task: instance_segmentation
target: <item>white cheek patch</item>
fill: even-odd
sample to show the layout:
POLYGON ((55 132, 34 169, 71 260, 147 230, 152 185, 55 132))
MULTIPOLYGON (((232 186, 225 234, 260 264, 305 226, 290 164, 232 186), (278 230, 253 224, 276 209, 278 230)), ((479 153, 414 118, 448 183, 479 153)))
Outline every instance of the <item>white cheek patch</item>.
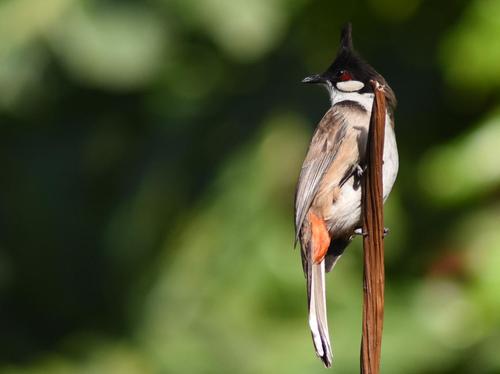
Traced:
POLYGON ((345 81, 336 83, 336 87, 340 90, 346 92, 353 92, 361 90, 364 86, 364 85, 365 84, 360 81, 354 80, 348 80, 350 81, 345 81))

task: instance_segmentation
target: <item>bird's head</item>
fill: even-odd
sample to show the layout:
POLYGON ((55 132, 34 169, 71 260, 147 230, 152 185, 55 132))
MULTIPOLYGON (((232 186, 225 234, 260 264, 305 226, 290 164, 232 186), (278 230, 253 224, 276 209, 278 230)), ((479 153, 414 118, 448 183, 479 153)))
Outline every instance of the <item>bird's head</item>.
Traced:
POLYGON ((373 93, 373 88, 369 81, 375 80, 384 85, 386 89, 386 95, 391 107, 395 106, 395 96, 383 77, 370 65, 360 57, 358 53, 354 50, 352 39, 352 26, 348 22, 342 29, 341 33, 339 50, 335 59, 325 72, 321 74, 317 74, 306 77, 302 82, 312 84, 322 84, 326 86, 331 96, 338 92, 343 93, 356 92, 362 94, 369 94, 373 93))

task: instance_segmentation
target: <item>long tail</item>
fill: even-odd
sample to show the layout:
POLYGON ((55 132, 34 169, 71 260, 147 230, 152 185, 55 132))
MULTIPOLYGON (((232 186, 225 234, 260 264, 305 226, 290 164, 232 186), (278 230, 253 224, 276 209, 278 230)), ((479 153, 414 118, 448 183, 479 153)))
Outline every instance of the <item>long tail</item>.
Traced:
POLYGON ((308 268, 307 287, 309 303, 309 323, 316 352, 323 362, 326 367, 331 367, 332 363, 332 352, 328 329, 326 305, 325 286, 325 261, 324 259, 319 263, 309 263, 308 268))

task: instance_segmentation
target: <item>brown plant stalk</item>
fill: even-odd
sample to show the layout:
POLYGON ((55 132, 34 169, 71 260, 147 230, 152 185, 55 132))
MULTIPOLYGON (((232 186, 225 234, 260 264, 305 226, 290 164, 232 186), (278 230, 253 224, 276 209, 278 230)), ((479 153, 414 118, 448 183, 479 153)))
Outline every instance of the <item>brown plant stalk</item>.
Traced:
POLYGON ((384 307, 384 231, 382 171, 386 107, 384 91, 384 87, 375 81, 371 81, 375 94, 368 136, 367 153, 367 166, 362 188, 363 226, 364 237, 363 241, 364 253, 364 263, 363 316, 361 350, 361 374, 379 374, 380 368, 384 307))

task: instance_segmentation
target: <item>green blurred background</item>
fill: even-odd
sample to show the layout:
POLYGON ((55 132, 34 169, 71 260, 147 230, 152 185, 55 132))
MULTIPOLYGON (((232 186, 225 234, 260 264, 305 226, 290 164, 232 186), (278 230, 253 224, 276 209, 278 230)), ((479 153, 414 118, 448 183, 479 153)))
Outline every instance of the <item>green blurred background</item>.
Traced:
MULTIPOLYGON (((0 8, 0 373, 323 373, 325 369, 315 357, 307 325, 305 287, 298 251, 293 251, 293 193, 300 166, 313 129, 329 105, 325 90, 300 85, 302 77, 326 69, 337 51, 339 27, 347 20, 353 21, 355 46, 388 80, 399 98, 396 123, 401 165, 398 181, 386 207, 386 225, 392 230, 386 241, 386 310, 382 366, 384 373, 500 373, 500 0, 423 1, 199 0, 96 1, 92 0, 2 0, 0 8)), ((328 279, 329 319, 335 354, 333 373, 358 373, 361 326, 362 268, 360 242, 356 240, 328 279)))

